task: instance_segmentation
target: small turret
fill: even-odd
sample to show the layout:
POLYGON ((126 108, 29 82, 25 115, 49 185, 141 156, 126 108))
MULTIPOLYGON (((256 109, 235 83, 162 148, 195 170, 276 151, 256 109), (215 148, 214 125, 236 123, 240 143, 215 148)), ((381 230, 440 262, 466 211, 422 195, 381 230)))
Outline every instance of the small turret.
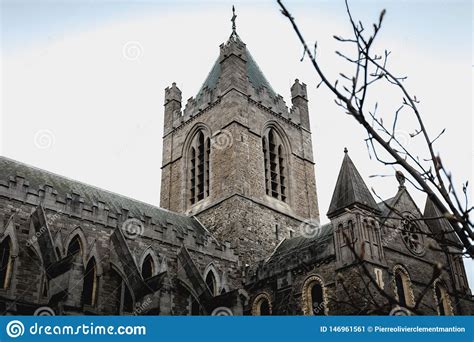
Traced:
POLYGON ((345 147, 343 161, 331 202, 329 210, 327 214, 334 228, 335 243, 336 251, 336 258, 338 267, 345 267, 361 259, 369 261, 376 264, 383 265, 385 262, 383 250, 381 243, 381 235, 379 223, 375 218, 379 213, 379 208, 362 178, 349 156, 345 147))
POLYGON ((358 206, 374 213, 378 213, 379 209, 368 188, 360 174, 349 156, 347 148, 345 148, 343 161, 340 170, 327 215, 331 219, 336 216, 355 206, 358 206))
POLYGON ((180 89, 176 85, 176 83, 172 83, 172 86, 165 89, 165 100, 164 107, 165 105, 164 122, 164 134, 169 133, 173 128, 173 122, 181 116, 181 106, 182 94, 180 89))
POLYGON ((310 126, 308 106, 307 91, 305 83, 300 83, 297 78, 291 88, 291 92, 292 100, 293 107, 299 109, 294 112, 299 113, 300 117, 300 122, 303 127, 309 130, 310 126))

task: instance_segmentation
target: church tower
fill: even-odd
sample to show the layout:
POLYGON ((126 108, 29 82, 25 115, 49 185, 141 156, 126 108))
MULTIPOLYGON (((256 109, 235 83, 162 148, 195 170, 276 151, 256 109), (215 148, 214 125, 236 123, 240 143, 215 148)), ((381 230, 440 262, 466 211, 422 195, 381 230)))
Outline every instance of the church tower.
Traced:
POLYGON ((319 219, 306 85, 296 80, 291 88, 292 106, 288 108, 283 98, 274 91, 236 31, 235 12, 232 21, 232 32, 226 43, 221 45, 218 58, 197 95, 187 100, 182 108, 181 91, 175 83, 165 89, 165 100, 161 200, 161 207, 197 217, 218 239, 230 242, 246 265, 266 257, 283 238, 299 235, 302 223, 309 219, 319 219))

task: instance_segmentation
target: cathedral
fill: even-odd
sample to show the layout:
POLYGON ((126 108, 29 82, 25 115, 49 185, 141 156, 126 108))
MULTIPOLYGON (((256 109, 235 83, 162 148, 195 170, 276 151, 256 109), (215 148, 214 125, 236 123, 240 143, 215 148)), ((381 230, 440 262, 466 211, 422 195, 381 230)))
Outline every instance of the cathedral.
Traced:
POLYGON ((220 46, 218 57, 197 95, 183 103, 181 91, 175 83, 165 89, 160 208, 155 206, 66 178, 4 157, 0 157, 0 312, 5 315, 473 315, 474 304, 460 253, 463 247, 449 223, 429 199, 423 210, 419 209, 404 185, 404 176, 398 172, 399 185, 393 189, 393 197, 376 203, 347 150, 341 152, 341 168, 335 184, 327 216, 329 223, 321 225, 317 194, 306 84, 296 79, 291 88, 291 106, 272 88, 236 30, 234 14, 231 36, 220 46))

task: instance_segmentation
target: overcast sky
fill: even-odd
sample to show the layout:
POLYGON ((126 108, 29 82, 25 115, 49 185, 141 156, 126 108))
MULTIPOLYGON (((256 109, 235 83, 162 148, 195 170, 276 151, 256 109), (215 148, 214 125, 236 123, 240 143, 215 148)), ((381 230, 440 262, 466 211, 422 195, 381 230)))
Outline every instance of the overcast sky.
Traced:
MULTIPOLYGON (((317 79, 309 61, 300 62, 302 50, 287 20, 280 14, 276 2, 224 1, 195 2, 191 1, 144 1, 137 3, 122 1, 5 1, 1 1, 1 131, 0 150, 3 155, 65 176, 156 205, 159 201, 164 88, 176 81, 182 91, 184 100, 196 94, 219 53, 218 47, 231 33, 231 5, 236 4, 238 32, 274 89, 290 103, 290 87, 296 77, 308 84, 319 202, 323 221, 327 221, 326 214, 343 156, 343 150, 347 145, 351 157, 369 186, 385 199, 394 196, 398 185, 393 175, 394 170, 369 159, 364 141, 364 131, 335 105, 331 94, 323 88, 316 89, 317 79), (369 177, 376 174, 388 177, 369 177)), ((388 9, 378 47, 380 53, 386 48, 392 51, 390 64, 396 74, 409 76, 406 86, 421 100, 420 109, 433 136, 446 127, 446 133, 436 145, 446 165, 451 169, 458 184, 472 177, 472 68, 471 1, 351 1, 354 15, 364 21, 368 30, 382 8, 388 9)), ((331 36, 348 34, 350 30, 342 1, 286 1, 309 43, 318 41, 320 62, 332 79, 347 66, 333 53, 338 46, 331 36)), ((381 88, 369 100, 379 99, 381 111, 388 122, 401 97, 389 88, 381 88)), ((423 158, 427 156, 421 144, 408 136, 415 130, 405 116, 396 135, 423 158)), ((424 206, 425 196, 410 189, 421 210, 424 206)), ((472 288, 474 282, 474 263, 466 263, 472 288)))

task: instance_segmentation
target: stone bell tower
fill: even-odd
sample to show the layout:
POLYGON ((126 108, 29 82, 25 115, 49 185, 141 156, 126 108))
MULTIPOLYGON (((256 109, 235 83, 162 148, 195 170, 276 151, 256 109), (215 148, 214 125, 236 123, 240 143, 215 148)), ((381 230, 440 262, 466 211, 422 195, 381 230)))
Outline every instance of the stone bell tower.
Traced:
POLYGON ((274 91, 236 31, 235 12, 232 21, 232 32, 226 43, 221 45, 219 56, 197 95, 188 99, 183 110, 180 90, 175 83, 165 90, 165 103, 161 200, 160 205, 164 208, 189 215, 195 215, 221 241, 229 240, 246 264, 266 257, 283 238, 299 235, 300 226, 306 219, 319 219, 306 85, 297 80, 291 88, 292 106, 288 108, 283 98, 274 91))

